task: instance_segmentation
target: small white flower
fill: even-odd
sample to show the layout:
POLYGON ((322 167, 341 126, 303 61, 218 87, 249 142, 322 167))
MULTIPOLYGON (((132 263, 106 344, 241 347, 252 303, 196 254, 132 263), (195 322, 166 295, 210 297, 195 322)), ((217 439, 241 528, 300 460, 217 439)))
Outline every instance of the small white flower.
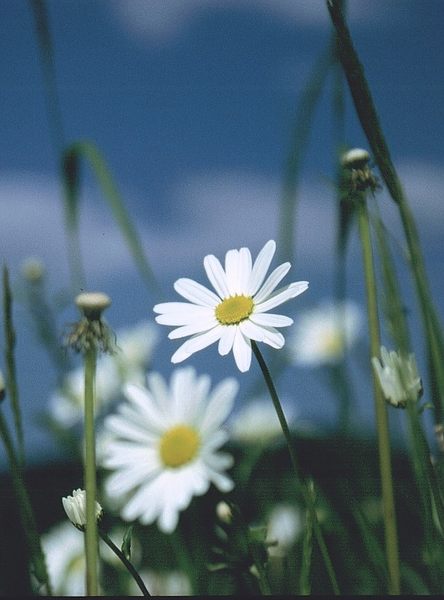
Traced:
POLYGON ((316 366, 335 363, 343 357, 346 350, 351 348, 359 336, 363 320, 362 312, 358 306, 350 300, 340 304, 335 304, 331 302, 325 302, 318 307, 308 310, 301 314, 295 324, 293 334, 288 341, 288 351, 292 361, 296 364, 303 366, 316 366))
POLYGON ((294 543, 301 533, 303 529, 303 521, 300 509, 292 505, 285 503, 279 503, 274 506, 269 516, 267 527, 267 542, 277 542, 277 545, 269 546, 269 554, 273 556, 280 556, 285 555, 294 543))
POLYGON ((231 378, 223 380, 210 392, 211 380, 209 376, 197 376, 195 370, 190 367, 173 371, 169 387, 159 373, 148 374, 148 389, 134 384, 126 384, 124 392, 129 402, 120 406, 119 414, 107 417, 104 424, 104 430, 114 436, 105 440, 103 465, 114 472, 105 483, 105 488, 110 500, 121 507, 121 516, 128 521, 139 519, 142 524, 149 524, 157 520, 159 528, 167 534, 176 528, 180 511, 187 508, 193 496, 205 494, 212 482, 222 491, 229 492, 234 484, 223 472, 232 465, 232 456, 217 451, 227 440, 228 434, 220 428, 231 410, 238 387, 237 381, 231 378))
MULTIPOLYGON (((62 504, 67 515, 72 524, 80 530, 84 531, 86 524, 86 491, 79 488, 79 489, 73 491, 73 496, 62 497, 62 504)), ((101 505, 95 500, 95 510, 96 520, 100 519, 103 513, 101 505)))
POLYGON ((196 352, 218 341, 218 350, 220 355, 227 355, 232 349, 238 369, 243 372, 248 371, 251 363, 251 340, 262 342, 278 349, 283 347, 285 340, 283 336, 276 328, 290 326, 294 321, 286 316, 266 313, 290 299, 296 297, 307 289, 308 285, 306 281, 294 282, 276 291, 274 290, 287 273, 291 266, 289 262, 280 265, 265 279, 276 248, 275 242, 271 240, 263 246, 253 265, 251 254, 248 248, 234 249, 227 252, 225 258, 225 270, 215 255, 207 255, 204 259, 204 267, 208 278, 217 293, 190 279, 182 278, 177 280, 174 285, 175 291, 190 302, 173 302, 158 304, 152 309, 158 314, 156 321, 161 324, 178 327, 169 333, 169 339, 176 339, 190 336, 171 357, 172 363, 180 363, 196 352))
POLYGON ((389 351, 383 346, 381 346, 381 361, 376 357, 371 358, 374 370, 377 376, 384 395, 387 401, 394 406, 399 407, 405 407, 409 397, 416 399, 422 394, 422 384, 420 376, 418 374, 414 354, 404 357, 395 351, 389 351))
MULTIPOLYGON (((282 430, 274 407, 269 398, 251 400, 247 405, 241 408, 231 419, 231 437, 241 442, 248 443, 267 442, 282 436, 282 430)), ((284 410, 289 427, 291 428, 292 422, 295 416, 295 411, 289 406, 285 405, 284 410)))

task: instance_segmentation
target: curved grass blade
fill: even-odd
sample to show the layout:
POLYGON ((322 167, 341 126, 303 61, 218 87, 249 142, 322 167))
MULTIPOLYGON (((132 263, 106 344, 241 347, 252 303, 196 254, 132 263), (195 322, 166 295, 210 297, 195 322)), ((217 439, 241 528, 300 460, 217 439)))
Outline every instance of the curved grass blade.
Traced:
POLYGON ((79 215, 80 162, 84 160, 91 168, 95 176, 110 210, 132 254, 143 280, 153 293, 160 296, 160 289, 150 265, 146 257, 139 237, 126 209, 120 194, 103 157, 96 146, 90 141, 79 141, 69 146, 64 153, 64 180, 66 188, 70 223, 76 223, 79 215))

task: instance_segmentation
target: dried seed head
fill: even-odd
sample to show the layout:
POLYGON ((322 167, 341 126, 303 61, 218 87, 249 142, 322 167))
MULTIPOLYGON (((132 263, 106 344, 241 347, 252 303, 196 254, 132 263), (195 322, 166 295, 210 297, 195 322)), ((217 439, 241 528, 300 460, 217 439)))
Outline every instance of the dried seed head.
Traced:
POLYGON ((347 168, 362 168, 368 164, 370 160, 370 155, 365 149, 355 148, 350 150, 343 154, 341 161, 342 165, 347 168))
POLYGON ((73 324, 65 339, 65 345, 72 347, 75 351, 83 353, 94 347, 106 353, 114 353, 116 345, 115 342, 115 336, 104 320, 101 317, 102 312, 111 304, 111 299, 106 294, 99 292, 80 293, 74 301, 84 316, 79 322, 73 324))
POLYGON ((354 148, 343 154, 341 161, 345 173, 345 188, 350 192, 364 192, 369 190, 374 192, 382 187, 370 167, 370 155, 366 150, 358 148, 354 148))
POLYGON ((111 303, 109 296, 101 292, 86 292, 80 294, 76 297, 75 302, 78 307, 83 313, 86 318, 90 320, 96 320, 100 319, 102 313, 111 303))

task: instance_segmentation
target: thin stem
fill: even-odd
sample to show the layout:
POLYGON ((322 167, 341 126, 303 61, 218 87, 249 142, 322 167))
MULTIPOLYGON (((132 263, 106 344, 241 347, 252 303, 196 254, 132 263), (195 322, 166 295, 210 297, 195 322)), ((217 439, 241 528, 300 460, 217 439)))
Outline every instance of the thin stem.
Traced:
POLYGON ((95 511, 96 491, 95 433, 94 410, 96 358, 96 349, 93 344, 85 353, 85 458, 85 469, 84 473, 86 496, 86 524, 85 543, 86 565, 86 581, 87 595, 94 596, 98 595, 98 570, 97 566, 98 542, 97 524, 95 511))
POLYGON ((19 392, 17 383, 15 357, 14 352, 16 341, 15 331, 13 326, 12 313, 12 296, 9 281, 8 267, 4 266, 3 271, 3 298, 4 320, 5 344, 6 380, 8 390, 11 402, 18 448, 18 462, 24 466, 25 456, 24 438, 19 399, 19 392))
MULTIPOLYGON (((390 452, 390 443, 387 408, 375 375, 372 369, 376 419, 378 438, 379 462, 381 479, 384 516, 386 552, 389 577, 389 594, 400 594, 400 576, 396 522, 390 452)), ((380 349, 379 320, 378 316, 376 285, 369 222, 365 199, 364 195, 358 201, 358 216, 365 278, 370 339, 370 355, 379 357, 380 349)))
POLYGON ((52 591, 46 566, 45 557, 41 546, 40 537, 38 533, 32 508, 29 497, 23 478, 23 471, 21 465, 17 460, 13 443, 7 424, 6 420, 0 411, 0 436, 3 441, 9 461, 13 485, 16 497, 18 503, 20 516, 28 545, 34 574, 39 583, 45 585, 48 596, 52 596, 52 591))
POLYGON ((114 544, 107 534, 99 529, 99 534, 101 538, 118 557, 122 562, 128 571, 136 582, 139 588, 144 596, 151 596, 144 583, 142 579, 133 565, 127 558, 123 552, 114 544))
POLYGON ((252 349, 261 369, 280 423, 286 441, 290 456, 291 461, 296 477, 300 484, 306 505, 310 513, 316 537, 335 596, 340 593, 334 569, 323 536, 316 513, 314 502, 306 483, 300 472, 289 429, 284 413, 269 370, 256 343, 252 340, 252 349))

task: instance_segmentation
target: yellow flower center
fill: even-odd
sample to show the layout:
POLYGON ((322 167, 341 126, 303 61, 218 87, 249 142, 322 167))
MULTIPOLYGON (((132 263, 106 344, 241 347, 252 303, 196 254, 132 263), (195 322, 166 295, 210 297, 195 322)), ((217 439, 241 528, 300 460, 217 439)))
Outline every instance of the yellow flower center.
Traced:
POLYGON ((161 460, 165 466, 173 468, 179 467, 191 461, 196 455, 200 445, 200 438, 196 431, 190 427, 185 425, 178 425, 168 430, 161 439, 159 448, 161 460))
POLYGON ((322 345, 325 352, 330 356, 334 357, 338 356, 342 354, 344 345, 344 341, 343 334, 338 331, 330 332, 326 335, 322 341, 322 345))
POLYGON ((224 325, 230 325, 237 324, 246 319, 251 315, 254 307, 254 303, 252 297, 241 295, 235 295, 225 299, 215 308, 215 316, 220 323, 224 325))

